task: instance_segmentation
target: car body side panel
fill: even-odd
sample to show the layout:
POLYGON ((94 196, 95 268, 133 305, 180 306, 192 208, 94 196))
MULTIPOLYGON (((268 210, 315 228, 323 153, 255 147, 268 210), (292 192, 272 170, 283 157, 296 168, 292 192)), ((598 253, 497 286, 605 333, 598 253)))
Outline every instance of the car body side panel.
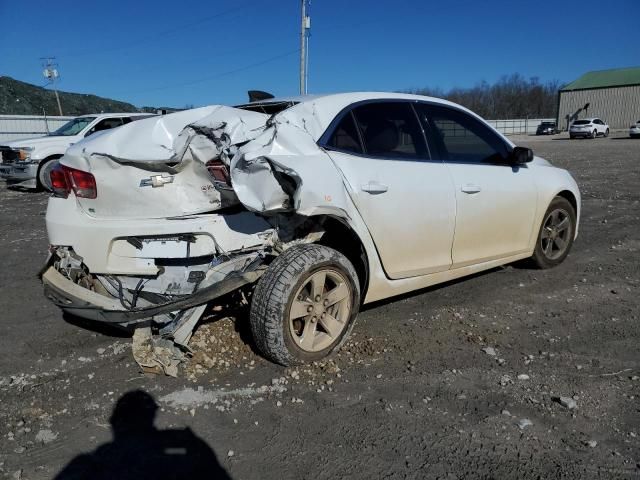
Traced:
POLYGON ((446 166, 441 162, 414 160, 371 158, 332 151, 328 152, 348 180, 347 188, 371 232, 386 272, 390 278, 402 278, 427 274, 450 269, 451 264, 451 248, 454 236, 456 205, 452 182, 446 166), (378 193, 364 192, 370 184, 382 186, 388 190, 378 193))
POLYGON ((537 194, 534 169, 526 165, 517 167, 502 165, 445 162, 454 179, 457 209, 455 235, 452 251, 453 268, 459 267, 525 252, 529 250, 534 218, 536 214, 537 194))

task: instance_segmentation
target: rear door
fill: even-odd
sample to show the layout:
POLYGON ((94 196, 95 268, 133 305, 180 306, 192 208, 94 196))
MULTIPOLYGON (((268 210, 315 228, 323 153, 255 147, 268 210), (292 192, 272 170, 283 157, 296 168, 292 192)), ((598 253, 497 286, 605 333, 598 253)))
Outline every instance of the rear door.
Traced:
POLYGON ((421 104, 419 108, 420 116, 427 130, 431 150, 437 158, 444 162, 453 178, 457 209, 454 241, 452 251, 452 269, 521 253, 529 249, 537 203, 537 192, 532 172, 526 165, 512 166, 506 161, 510 148, 496 132, 473 116, 461 110, 445 106, 421 104))
POLYGON ((353 201, 369 229, 387 275, 394 279, 410 277, 447 270, 451 264, 451 248, 455 223, 455 200, 452 181, 446 167, 441 160, 432 160, 427 149, 423 131, 411 102, 377 101, 355 105, 340 114, 320 141, 344 175, 353 201))

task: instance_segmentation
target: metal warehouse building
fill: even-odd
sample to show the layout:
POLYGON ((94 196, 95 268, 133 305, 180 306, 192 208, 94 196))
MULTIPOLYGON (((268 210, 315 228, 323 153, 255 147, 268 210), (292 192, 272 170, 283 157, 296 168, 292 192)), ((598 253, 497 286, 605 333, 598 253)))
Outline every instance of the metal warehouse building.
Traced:
POLYGON ((600 118, 609 124, 611 128, 626 128, 640 119, 640 67, 626 68, 588 72, 559 91, 558 108, 558 127, 567 130, 569 123, 578 118, 596 117, 600 118))

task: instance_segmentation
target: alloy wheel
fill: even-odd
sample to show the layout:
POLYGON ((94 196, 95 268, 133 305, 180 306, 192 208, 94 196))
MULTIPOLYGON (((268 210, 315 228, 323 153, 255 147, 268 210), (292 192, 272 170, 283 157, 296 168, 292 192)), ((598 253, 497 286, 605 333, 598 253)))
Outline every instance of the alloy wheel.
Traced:
POLYGON ((566 210, 559 208, 550 212, 547 216, 544 223, 540 238, 541 246, 543 254, 550 260, 554 260, 561 257, 565 253, 570 243, 570 237, 573 233, 570 215, 566 210))
POLYGON ((322 269, 314 272, 302 282, 291 304, 289 312, 289 328, 293 339, 302 350, 309 352, 318 352, 330 346, 343 332, 348 324, 352 308, 352 294, 350 285, 346 278, 339 272, 333 269, 322 269))

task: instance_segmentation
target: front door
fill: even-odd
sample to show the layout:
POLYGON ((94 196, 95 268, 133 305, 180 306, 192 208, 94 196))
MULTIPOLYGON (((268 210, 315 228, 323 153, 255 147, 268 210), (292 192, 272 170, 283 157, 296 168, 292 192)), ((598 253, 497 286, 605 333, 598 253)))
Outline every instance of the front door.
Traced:
POLYGON ((438 153, 437 157, 445 163, 453 179, 457 206, 455 233, 452 251, 452 269, 525 252, 530 248, 537 202, 537 191, 531 170, 525 165, 513 166, 506 162, 510 147, 496 132, 473 116, 460 110, 444 106, 422 105, 418 108, 429 131, 429 142, 438 153))

